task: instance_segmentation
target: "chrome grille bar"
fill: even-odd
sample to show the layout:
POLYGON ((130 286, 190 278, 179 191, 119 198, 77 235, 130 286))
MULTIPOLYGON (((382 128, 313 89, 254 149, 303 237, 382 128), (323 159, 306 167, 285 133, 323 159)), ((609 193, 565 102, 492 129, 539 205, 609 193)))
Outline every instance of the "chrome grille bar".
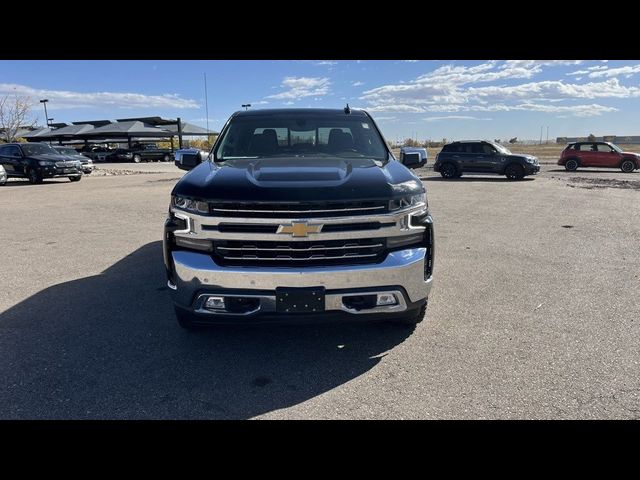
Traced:
POLYGON ((225 260, 248 260, 271 261, 298 261, 317 260, 321 261, 328 260, 349 259, 366 258, 377 257, 379 254, 346 254, 348 255, 336 256, 313 256, 302 258, 297 258, 281 256, 272 258, 253 256, 242 256, 238 257, 224 256, 225 260))
POLYGON ((241 213, 266 213, 270 214, 285 213, 294 213, 298 214, 305 213, 325 213, 342 212, 361 211, 384 210, 385 206, 377 206, 373 207, 360 207, 336 209, 322 209, 304 210, 306 209, 294 210, 287 209, 279 210, 261 210, 239 209, 226 209, 214 207, 212 208, 212 212, 221 212, 232 213, 236 212, 241 213))
POLYGON ((379 244, 363 245, 347 245, 343 246, 327 247, 319 245, 308 248, 292 248, 288 247, 268 248, 250 246, 244 247, 230 247, 218 246, 217 248, 221 250, 240 251, 273 251, 278 252, 282 251, 305 252, 316 250, 339 250, 350 249, 373 248, 382 247, 384 244, 378 243, 379 244))

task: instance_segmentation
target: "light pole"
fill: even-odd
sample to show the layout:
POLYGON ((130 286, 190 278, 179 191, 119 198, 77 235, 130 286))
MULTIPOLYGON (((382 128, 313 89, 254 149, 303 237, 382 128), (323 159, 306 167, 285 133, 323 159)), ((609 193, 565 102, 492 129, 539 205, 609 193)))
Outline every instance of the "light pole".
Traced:
POLYGON ((248 108, 252 106, 251 104, 242 104, 242 107, 245 108, 245 111, 249 109, 248 108))
POLYGON ((42 99, 41 98, 40 103, 43 103, 45 111, 45 119, 46 125, 48 128, 49 124, 49 118, 48 116, 46 104, 49 100, 47 99, 42 99))

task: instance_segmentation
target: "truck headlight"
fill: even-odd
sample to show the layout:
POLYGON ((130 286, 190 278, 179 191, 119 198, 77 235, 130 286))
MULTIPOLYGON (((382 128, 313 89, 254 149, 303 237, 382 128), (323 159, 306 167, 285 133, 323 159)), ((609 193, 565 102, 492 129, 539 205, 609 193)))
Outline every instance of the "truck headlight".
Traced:
POLYGON ((41 166, 51 166, 55 165, 55 162, 51 161, 43 160, 41 160, 37 163, 41 166))
POLYGON ((536 158, 534 157, 525 157, 526 162, 530 163, 531 164, 535 164, 536 162, 536 158))
POLYGON ((389 211, 394 211, 417 206, 421 205, 425 205, 425 209, 428 206, 426 198, 426 192, 421 193, 393 199, 389 202, 389 211))
POLYGON ((171 202, 174 207, 187 211, 200 214, 209 214, 209 206, 207 202, 198 201, 179 196, 172 196, 172 200, 171 202))

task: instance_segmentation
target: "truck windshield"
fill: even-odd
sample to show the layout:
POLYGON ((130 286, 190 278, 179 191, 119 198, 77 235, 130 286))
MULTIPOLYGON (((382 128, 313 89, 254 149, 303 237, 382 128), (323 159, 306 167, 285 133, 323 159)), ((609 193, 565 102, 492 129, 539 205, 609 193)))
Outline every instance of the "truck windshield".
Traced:
POLYGON ((230 122, 215 150, 215 159, 219 161, 241 158, 289 157, 326 157, 387 159, 387 152, 381 137, 374 125, 367 116, 338 114, 334 115, 288 114, 275 114, 236 116, 230 122))

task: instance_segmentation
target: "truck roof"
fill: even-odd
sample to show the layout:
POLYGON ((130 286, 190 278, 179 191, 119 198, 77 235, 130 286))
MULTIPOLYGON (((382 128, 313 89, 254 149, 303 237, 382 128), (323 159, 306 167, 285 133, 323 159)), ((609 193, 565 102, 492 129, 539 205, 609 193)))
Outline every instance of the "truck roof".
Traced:
MULTIPOLYGON (((294 115, 311 114, 316 116, 323 115, 331 116, 340 115, 345 115, 344 109, 305 108, 284 108, 280 109, 261 109, 242 111, 238 111, 234 113, 234 116, 247 116, 290 115, 288 114, 294 115)), ((351 109, 350 116, 361 116, 363 117, 367 115, 364 110, 355 109, 351 109)))

